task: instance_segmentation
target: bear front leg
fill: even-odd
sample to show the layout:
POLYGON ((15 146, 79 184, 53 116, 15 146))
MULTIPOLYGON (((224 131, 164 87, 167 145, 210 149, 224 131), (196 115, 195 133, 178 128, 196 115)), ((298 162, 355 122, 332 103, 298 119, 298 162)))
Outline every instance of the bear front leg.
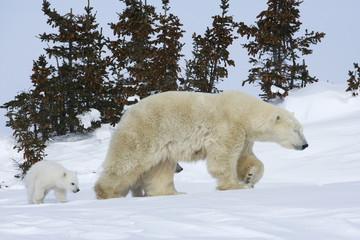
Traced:
POLYGON ((254 188, 254 185, 262 178, 264 170, 264 166, 262 162, 253 154, 248 154, 244 156, 241 156, 238 162, 237 170, 238 178, 243 184, 244 188, 254 188))
POLYGON ((141 176, 136 183, 130 188, 133 197, 144 197, 143 184, 144 186, 143 182, 143 178, 141 176))
POLYGON ((54 193, 56 198, 58 202, 63 203, 67 202, 66 201, 66 190, 64 189, 58 188, 54 188, 54 193))
POLYGON ((237 174, 237 161, 239 155, 235 154, 230 154, 231 151, 220 151, 216 148, 217 152, 209 152, 207 159, 207 165, 208 171, 212 176, 218 180, 218 184, 217 189, 220 190, 224 190, 241 189, 245 187, 243 185, 239 184, 237 174))

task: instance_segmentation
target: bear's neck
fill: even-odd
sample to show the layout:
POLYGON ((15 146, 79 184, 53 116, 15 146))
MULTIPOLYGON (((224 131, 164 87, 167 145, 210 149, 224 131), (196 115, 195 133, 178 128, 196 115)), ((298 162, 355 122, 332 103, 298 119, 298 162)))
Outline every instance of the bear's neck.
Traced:
POLYGON ((266 138, 269 134, 269 132, 267 118, 263 118, 265 114, 261 113, 257 113, 253 114, 249 114, 247 120, 247 124, 245 125, 249 128, 245 129, 248 139, 252 141, 258 141, 265 142, 270 141, 266 138))

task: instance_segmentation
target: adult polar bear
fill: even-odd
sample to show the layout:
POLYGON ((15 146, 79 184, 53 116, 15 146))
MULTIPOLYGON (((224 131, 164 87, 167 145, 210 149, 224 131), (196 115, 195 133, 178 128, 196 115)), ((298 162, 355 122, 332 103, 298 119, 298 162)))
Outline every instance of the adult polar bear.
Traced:
POLYGON ((98 199, 103 199, 126 196, 131 189, 134 196, 141 196, 143 189, 147 196, 178 194, 174 187, 173 176, 177 161, 195 161, 206 158, 208 172, 218 180, 218 190, 249 188, 259 181, 263 174, 263 164, 257 159, 252 150, 254 141, 275 142, 286 148, 301 150, 305 149, 308 145, 303 135, 301 125, 292 114, 285 110, 264 102, 244 93, 236 91, 229 91, 218 94, 195 93, 185 92, 171 92, 161 93, 147 97, 132 107, 125 113, 112 137, 107 156, 103 164, 104 169, 94 187, 98 199))

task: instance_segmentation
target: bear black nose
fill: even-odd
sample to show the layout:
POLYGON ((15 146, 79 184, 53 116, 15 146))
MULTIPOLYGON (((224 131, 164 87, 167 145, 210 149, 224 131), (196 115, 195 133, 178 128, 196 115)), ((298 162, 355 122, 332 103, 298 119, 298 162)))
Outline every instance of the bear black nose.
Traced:
POLYGON ((304 144, 303 146, 302 144, 302 150, 303 150, 308 147, 308 144, 304 144))
POLYGON ((79 188, 75 190, 75 192, 79 192, 81 190, 79 188))

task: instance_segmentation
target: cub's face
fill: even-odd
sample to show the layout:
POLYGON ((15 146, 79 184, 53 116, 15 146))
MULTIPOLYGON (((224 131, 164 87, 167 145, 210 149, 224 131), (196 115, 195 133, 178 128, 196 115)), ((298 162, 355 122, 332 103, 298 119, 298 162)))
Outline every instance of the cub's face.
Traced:
POLYGON ((78 184, 78 180, 76 172, 64 172, 63 176, 64 180, 64 184, 63 187, 68 190, 74 192, 72 193, 76 193, 80 191, 78 184))
POLYGON ((286 148, 298 150, 303 150, 309 146, 303 134, 303 127, 295 117, 294 114, 288 112, 288 111, 280 109, 276 114, 272 116, 271 123, 271 127, 269 131, 273 142, 275 142, 286 148))

